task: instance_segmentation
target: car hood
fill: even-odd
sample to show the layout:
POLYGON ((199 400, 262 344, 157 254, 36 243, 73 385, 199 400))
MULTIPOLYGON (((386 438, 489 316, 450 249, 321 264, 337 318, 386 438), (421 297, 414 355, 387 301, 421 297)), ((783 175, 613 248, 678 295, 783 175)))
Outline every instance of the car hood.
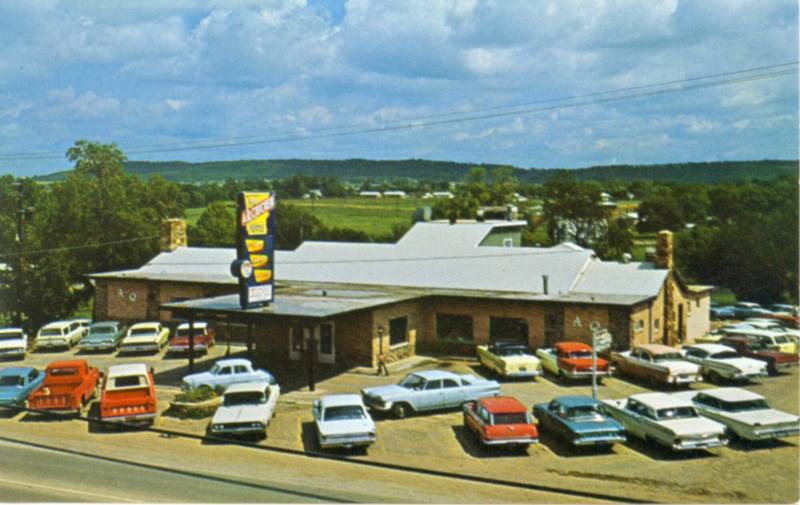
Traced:
POLYGON ((666 361, 660 361, 655 364, 663 366, 669 369, 672 374, 695 374, 699 372, 699 365, 682 360, 668 360, 666 361))
POLYGON ((725 431, 725 426, 719 423, 704 417, 697 417, 693 418, 657 421, 659 425, 668 429, 678 436, 695 436, 713 434, 723 434, 725 431))
POLYGON ((13 349, 26 346, 25 340, 21 339, 14 339, 12 340, 4 340, 0 341, 0 350, 7 349, 13 349))
POLYGON ((14 386, 5 386, 0 388, 0 403, 11 401, 16 399, 22 393, 23 389, 22 387, 14 386))
POLYGON ((796 416, 773 409, 760 410, 735 413, 725 413, 724 415, 729 418, 751 426, 757 426, 755 425, 766 426, 776 424, 797 423, 800 419, 796 416))
POLYGON ((217 410, 212 419, 212 424, 221 423, 256 422, 266 422, 268 415, 268 410, 265 403, 255 405, 241 405, 228 407, 220 406, 217 410))
POLYGON ((188 375, 183 378, 183 382, 190 383, 196 383, 204 381, 208 381, 215 376, 208 372, 201 372, 197 373, 188 375))
POLYGON ((81 341, 83 343, 91 343, 112 342, 116 341, 115 335, 89 335, 82 338, 81 341))
POLYGON ((369 396, 387 399, 393 397, 409 395, 413 391, 397 385, 388 385, 386 386, 380 386, 369 388, 365 388, 361 392, 369 396))
POLYGON ((373 421, 369 419, 356 419, 354 420, 320 421, 318 422, 319 429, 322 434, 327 436, 336 435, 359 434, 376 431, 373 421))
POLYGON ((621 424, 614 420, 606 417, 596 417, 594 418, 580 418, 567 420, 566 423, 573 432, 580 433, 586 433, 606 431, 624 431, 624 428, 621 424))
POLYGON ((746 373, 753 373, 765 368, 766 364, 762 361, 744 357, 739 358, 723 359, 720 360, 716 359, 710 359, 709 362, 724 364, 734 367, 746 373))
POLYGON ((149 335, 143 335, 131 336, 125 337, 123 343, 130 344, 147 343, 151 343, 157 341, 161 335, 155 334, 149 335))
POLYGON ((504 362, 510 365, 520 366, 523 365, 538 365, 540 361, 537 357, 530 355, 517 356, 505 356, 507 357, 500 356, 499 358, 504 362))

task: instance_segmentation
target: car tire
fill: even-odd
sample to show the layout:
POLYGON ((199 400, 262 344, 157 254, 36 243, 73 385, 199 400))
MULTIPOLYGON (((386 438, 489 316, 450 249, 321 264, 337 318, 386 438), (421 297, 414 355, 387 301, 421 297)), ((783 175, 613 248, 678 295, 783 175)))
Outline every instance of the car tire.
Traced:
POLYGON ((708 381, 712 383, 717 385, 721 384, 722 380, 722 379, 721 375, 717 372, 713 370, 709 370, 708 375, 708 381))
POLYGON ((407 416, 410 410, 407 404, 403 403, 397 403, 392 406, 391 411, 395 418, 401 419, 407 416))

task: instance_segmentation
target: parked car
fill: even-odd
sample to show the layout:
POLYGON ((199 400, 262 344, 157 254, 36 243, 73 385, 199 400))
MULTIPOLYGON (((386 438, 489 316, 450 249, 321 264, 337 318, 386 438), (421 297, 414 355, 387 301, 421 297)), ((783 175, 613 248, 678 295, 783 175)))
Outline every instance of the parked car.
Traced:
POLYGON ((88 334, 80 340, 78 347, 81 352, 105 351, 113 351, 118 349, 122 340, 126 334, 126 329, 118 322, 114 321, 94 322, 89 328, 88 334))
POLYGON ((361 391, 364 402, 369 408, 383 412, 391 411, 395 417, 401 418, 411 412, 433 410, 460 406, 468 401, 474 401, 484 397, 497 396, 500 391, 500 384, 496 381, 480 379, 471 374, 461 375, 442 370, 429 370, 408 374, 399 384, 367 388, 361 391))
POLYGON ((530 444, 538 443, 539 439, 538 431, 526 407, 515 398, 504 396, 498 396, 465 403, 463 407, 463 424, 466 429, 473 433, 480 443, 485 446, 511 446, 526 450, 530 444))
POLYGON ((772 312, 761 307, 758 303, 750 302, 737 302, 734 306, 734 311, 735 319, 743 320, 749 317, 759 317, 772 314, 772 312))
POLYGON ((776 314, 781 314, 797 316, 798 315, 798 307, 793 305, 787 304, 773 304, 769 307, 771 311, 776 314))
POLYGON ((477 346, 478 361, 487 369, 503 377, 514 378, 534 378, 540 374, 540 361, 526 345, 515 343, 500 342, 492 343, 487 346, 477 346))
POLYGON ((68 361, 56 361, 49 364, 46 369, 44 382, 28 398, 29 408, 33 410, 52 412, 76 412, 79 416, 82 409, 95 395, 101 375, 98 368, 89 366, 85 360, 70 360, 68 361))
POLYGON ((764 397, 751 391, 739 388, 716 388, 699 391, 688 391, 674 394, 675 396, 690 400, 703 415, 725 425, 731 433, 742 439, 749 441, 765 440, 800 435, 800 417, 773 409, 764 397))
POLYGON ((631 351, 612 352, 610 358, 618 371, 622 374, 655 384, 674 385, 688 385, 700 380, 700 369, 699 365, 686 361, 680 351, 668 346, 655 344, 636 346, 631 351))
POLYGON ((7 357, 23 359, 27 351, 28 341, 27 334, 20 328, 0 328, 0 357, 4 358, 7 357))
POLYGON ((250 361, 245 359, 224 359, 216 362, 209 371, 191 374, 184 377, 181 386, 182 390, 193 390, 203 387, 207 387, 213 389, 217 387, 228 388, 231 384, 252 382, 270 384, 277 384, 274 378, 269 372, 259 369, 254 369, 250 361))
POLYGON ((652 442, 675 451, 705 449, 727 445, 728 440, 725 434, 726 428, 723 424, 701 416, 691 401, 658 392, 631 395, 628 399, 602 400, 609 414, 626 428, 629 435, 637 437, 647 442, 652 442))
POLYGON ((83 328, 80 323, 73 321, 57 321, 48 324, 41 328, 37 334, 34 347, 38 350, 58 348, 70 348, 77 344, 83 335, 83 328))
POLYGON ((339 394, 335 395, 326 395, 313 402, 312 411, 317 431, 318 442, 322 449, 339 448, 367 447, 376 441, 376 427, 369 413, 360 396, 355 394, 339 394))
POLYGON ((0 407, 20 408, 24 407, 28 396, 44 381, 45 374, 32 367, 26 366, 22 367, 12 367, 0 369, 0 407))
POLYGON ((751 325, 756 325, 763 326, 759 323, 742 324, 730 327, 724 329, 724 334, 732 336, 742 336, 752 340, 758 339, 771 349, 782 352, 797 354, 798 348, 798 342, 794 333, 797 330, 781 331, 764 328, 757 328, 751 325))
POLYGON ((144 364, 126 364, 110 366, 104 378, 101 393, 99 414, 102 421, 130 424, 141 424, 152 425, 157 415, 157 401, 153 376, 144 364))
POLYGON ((724 320, 734 319, 736 316, 735 310, 733 306, 720 306, 716 307, 710 307, 710 315, 711 319, 724 320))
MULTIPOLYGON (((194 322, 194 327, 193 350, 197 352, 207 353, 209 349, 215 345, 215 331, 205 322, 194 322)), ((169 342, 169 351, 179 353, 189 353, 189 336, 190 324, 186 321, 178 326, 174 335, 169 342)))
POLYGON ((760 340, 756 339, 749 339, 743 336, 728 336, 719 341, 720 344, 725 345, 734 349, 743 356, 762 361, 767 364, 767 370, 769 374, 774 375, 778 374, 780 370, 783 370, 793 366, 797 366, 800 361, 800 357, 796 354, 771 350, 767 345, 760 340))
POLYGON ((687 360, 699 364, 702 376, 711 382, 719 383, 723 380, 748 380, 768 376, 767 366, 765 362, 742 356, 730 347, 718 344, 695 344, 684 347, 684 354, 687 360))
POLYGON ((235 436, 252 435, 261 438, 266 437, 266 431, 269 423, 275 413, 276 404, 280 394, 280 385, 260 382, 235 383, 227 388, 223 396, 222 404, 216 411, 209 425, 209 433, 216 435, 228 435, 235 436))
POLYGON ((587 396, 561 396, 552 399, 550 402, 537 404, 533 407, 533 414, 539 422, 539 426, 542 431, 556 438, 561 439, 574 446, 600 445, 612 445, 613 443, 626 441, 625 427, 608 415, 606 409, 599 401, 587 396))
POLYGON ((780 321, 773 318, 750 318, 738 324, 738 327, 746 328, 749 327, 757 329, 773 331, 791 337, 796 340, 800 337, 800 330, 794 329, 788 327, 780 321))
MULTIPOLYGON (((541 359, 542 370, 564 379, 579 379, 592 378, 592 347, 580 342, 561 342, 555 344, 553 348, 545 348, 537 350, 536 355, 541 359)), ((597 357, 597 376, 601 378, 610 374, 608 363, 605 359, 597 357)))
POLYGON ((81 338, 85 337, 88 333, 90 327, 92 323, 92 320, 87 318, 77 318, 70 321, 77 323, 80 327, 82 331, 81 338))
POLYGON ((169 336, 169 329, 158 322, 143 322, 134 324, 129 328, 126 335, 121 342, 120 348, 120 352, 159 352, 167 343, 169 336))

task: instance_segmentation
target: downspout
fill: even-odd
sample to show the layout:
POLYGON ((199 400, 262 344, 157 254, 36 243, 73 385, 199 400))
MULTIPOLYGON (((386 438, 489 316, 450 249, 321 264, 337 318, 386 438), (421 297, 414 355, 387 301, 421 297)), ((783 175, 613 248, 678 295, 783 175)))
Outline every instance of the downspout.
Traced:
POLYGON ((648 312, 648 343, 652 344, 653 332, 653 308, 654 302, 652 299, 649 303, 648 312))

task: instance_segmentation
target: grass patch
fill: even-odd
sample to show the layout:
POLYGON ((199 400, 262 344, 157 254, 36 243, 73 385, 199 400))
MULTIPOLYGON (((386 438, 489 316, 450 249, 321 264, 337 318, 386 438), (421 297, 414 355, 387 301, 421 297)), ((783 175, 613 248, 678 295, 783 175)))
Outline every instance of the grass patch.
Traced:
POLYGON ((212 390, 207 387, 199 388, 195 390, 188 391, 177 394, 167 410, 163 412, 163 415, 180 419, 201 419, 213 416, 218 407, 218 403, 213 401, 222 396, 224 392, 224 387, 218 386, 212 390))
POLYGON ((727 288, 717 288, 715 287, 711 293, 711 302, 716 303, 722 305, 732 305, 736 303, 737 299, 735 293, 731 290, 727 288))

